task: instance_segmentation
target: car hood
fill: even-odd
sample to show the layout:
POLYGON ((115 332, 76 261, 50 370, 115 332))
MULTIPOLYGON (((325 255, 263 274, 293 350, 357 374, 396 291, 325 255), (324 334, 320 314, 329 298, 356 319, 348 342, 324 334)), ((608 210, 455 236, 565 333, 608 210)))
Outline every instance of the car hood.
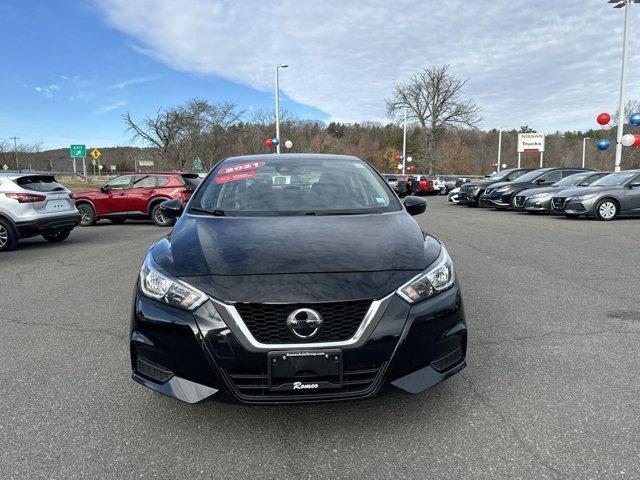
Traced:
POLYGON ((296 303, 381 298, 405 283, 436 260, 441 252, 441 244, 433 237, 423 234, 416 222, 404 212, 371 215, 312 217, 257 217, 251 218, 182 216, 170 236, 161 240, 151 250, 155 262, 164 270, 183 279, 213 297, 232 302, 273 302, 296 303))
POLYGON ((600 192, 607 189, 615 188, 616 187, 602 186, 590 186, 588 187, 572 187, 564 189, 558 192, 557 196, 568 197, 587 195, 587 194, 600 192))
POLYGON ((528 189, 523 191, 518 194, 519 195, 527 197, 537 194, 548 193, 553 193, 557 191, 560 191, 568 187, 559 187, 549 186, 547 187, 541 187, 528 189))
POLYGON ((435 260, 440 252, 440 244, 430 236, 428 241, 417 223, 405 211, 381 214, 344 216, 225 217, 211 217, 184 215, 175 226, 169 240, 159 243, 153 251, 154 258, 160 267, 177 276, 218 275, 247 275, 406 270, 422 270, 435 260))
POLYGON ((485 187, 490 185, 494 183, 494 181, 487 179, 483 180, 480 180, 472 182, 468 182, 462 185, 465 186, 474 186, 485 187))
POLYGON ((76 193, 74 193, 73 198, 86 197, 90 197, 98 195, 102 193, 99 189, 88 189, 90 190, 86 190, 76 193))

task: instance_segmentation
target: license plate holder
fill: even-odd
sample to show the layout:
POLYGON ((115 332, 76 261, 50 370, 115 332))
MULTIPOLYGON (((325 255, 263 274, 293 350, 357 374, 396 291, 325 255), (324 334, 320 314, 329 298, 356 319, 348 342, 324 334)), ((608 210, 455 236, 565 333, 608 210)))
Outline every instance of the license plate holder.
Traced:
POLYGON ((268 367, 269 387, 270 391, 289 391, 302 393, 328 389, 342 388, 343 372, 342 351, 338 349, 321 350, 277 351, 268 353, 268 367))

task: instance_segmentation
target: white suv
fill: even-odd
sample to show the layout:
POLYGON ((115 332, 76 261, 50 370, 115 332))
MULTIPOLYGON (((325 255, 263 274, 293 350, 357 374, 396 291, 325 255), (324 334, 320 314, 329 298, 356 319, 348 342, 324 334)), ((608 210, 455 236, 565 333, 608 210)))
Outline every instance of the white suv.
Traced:
POLYGON ((66 239, 73 228, 79 224, 80 216, 70 195, 70 191, 56 182, 55 178, 50 175, 31 172, 24 173, 12 172, 0 172, 0 252, 14 249, 19 239, 40 235, 50 242, 60 242, 66 239))

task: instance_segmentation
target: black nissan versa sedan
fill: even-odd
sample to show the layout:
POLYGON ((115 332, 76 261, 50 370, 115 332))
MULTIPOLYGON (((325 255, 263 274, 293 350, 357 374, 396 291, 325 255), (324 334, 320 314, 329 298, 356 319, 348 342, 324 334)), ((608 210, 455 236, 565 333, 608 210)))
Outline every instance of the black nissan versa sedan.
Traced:
POLYGON ((508 169, 497 172, 487 178, 474 182, 463 184, 460 188, 458 196, 459 203, 469 206, 481 206, 481 199, 487 187, 496 182, 510 182, 514 181, 523 175, 533 170, 530 168, 516 168, 514 169, 508 169))
POLYGON ((215 166, 184 207, 179 199, 163 203, 164 214, 178 219, 170 235, 149 248, 136 285, 130 339, 133 379, 155 390, 187 402, 197 402, 222 390, 238 401, 248 403, 307 402, 373 397, 388 382, 406 392, 419 393, 465 368, 467 332, 460 289, 446 248, 435 238, 423 232, 411 216, 425 211, 426 199, 408 196, 402 203, 379 174, 366 162, 356 157, 333 155, 284 154, 231 157, 215 166))
POLYGON ((514 181, 510 182, 498 182, 491 185, 485 190, 485 193, 481 200, 483 205, 499 209, 504 209, 515 208, 515 204, 516 194, 525 190, 538 187, 551 185, 573 174, 590 170, 585 168, 571 167, 552 167, 550 168, 542 168, 526 173, 514 181))

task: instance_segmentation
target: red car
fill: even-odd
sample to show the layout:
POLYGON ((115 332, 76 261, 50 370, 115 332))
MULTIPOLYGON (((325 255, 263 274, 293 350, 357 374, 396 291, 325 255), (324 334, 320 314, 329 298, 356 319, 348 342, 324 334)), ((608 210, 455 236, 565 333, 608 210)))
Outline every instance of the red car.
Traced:
POLYGON ((158 226, 171 226, 174 220, 164 217, 159 207, 162 202, 172 199, 179 199, 186 202, 189 198, 201 180, 197 174, 177 173, 145 173, 143 174, 127 174, 116 177, 98 189, 85 191, 73 195, 77 208, 81 215, 81 226, 93 226, 98 219, 107 218, 114 223, 122 223, 129 219, 151 218, 158 226))

